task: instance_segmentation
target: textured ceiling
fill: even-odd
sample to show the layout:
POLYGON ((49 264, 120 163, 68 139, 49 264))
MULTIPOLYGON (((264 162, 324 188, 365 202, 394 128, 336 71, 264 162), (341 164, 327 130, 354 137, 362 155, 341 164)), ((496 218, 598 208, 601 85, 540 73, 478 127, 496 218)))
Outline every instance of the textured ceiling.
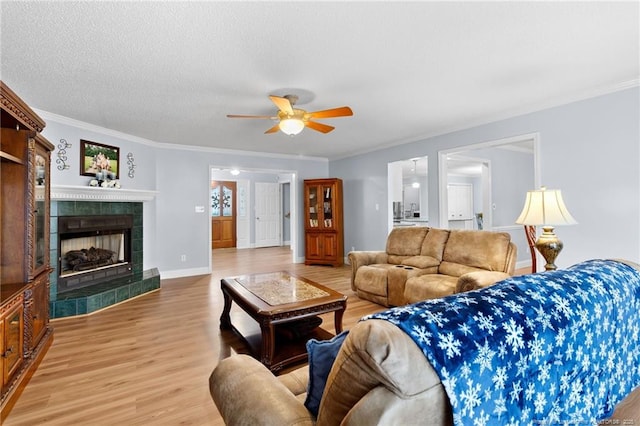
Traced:
POLYGON ((639 73, 639 2, 274 2, 1 2, 1 78, 34 108, 140 137, 154 142, 336 158, 398 144, 637 84, 639 73), (337 129, 326 135, 307 129, 294 138, 281 134, 262 134, 274 124, 268 120, 227 119, 226 114, 274 115, 275 107, 268 99, 269 94, 283 95, 292 92, 301 96, 298 107, 311 111, 349 105, 355 116, 321 120, 337 129))

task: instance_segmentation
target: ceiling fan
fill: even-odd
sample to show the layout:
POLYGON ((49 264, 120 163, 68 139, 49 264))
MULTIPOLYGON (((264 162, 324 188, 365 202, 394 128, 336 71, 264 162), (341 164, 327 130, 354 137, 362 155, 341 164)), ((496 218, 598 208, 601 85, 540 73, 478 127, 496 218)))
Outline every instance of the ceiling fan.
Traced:
POLYGON ((279 109, 276 116, 244 115, 227 115, 228 118, 240 118, 267 119, 278 120, 277 124, 265 131, 265 134, 277 132, 279 130, 288 135, 293 136, 298 134, 306 127, 323 133, 327 133, 335 129, 334 127, 311 120, 314 119, 333 118, 353 115, 352 110, 347 106, 312 112, 308 112, 301 109, 293 108, 298 99, 297 95, 286 95, 282 97, 270 95, 269 98, 279 109))

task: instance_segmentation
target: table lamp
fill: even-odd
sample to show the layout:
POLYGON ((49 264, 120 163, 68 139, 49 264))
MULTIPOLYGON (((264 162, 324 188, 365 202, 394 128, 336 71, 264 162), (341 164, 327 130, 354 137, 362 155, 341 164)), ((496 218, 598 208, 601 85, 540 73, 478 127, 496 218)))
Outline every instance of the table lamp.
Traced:
POLYGON ((549 190, 542 186, 540 190, 536 190, 528 191, 527 194, 524 207, 519 217, 517 218, 516 223, 524 225, 542 226, 543 232, 534 245, 542 255, 546 261, 545 270, 556 270, 555 260, 563 247, 563 243, 558 239, 554 232, 554 225, 569 225, 577 223, 565 206, 560 190, 549 190))

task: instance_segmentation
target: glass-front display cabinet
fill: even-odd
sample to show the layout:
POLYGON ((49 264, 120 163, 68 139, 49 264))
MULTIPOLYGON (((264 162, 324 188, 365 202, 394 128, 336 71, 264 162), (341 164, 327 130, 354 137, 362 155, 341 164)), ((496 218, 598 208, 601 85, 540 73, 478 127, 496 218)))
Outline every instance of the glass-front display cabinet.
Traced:
POLYGON ((49 197, 50 191, 49 175, 50 165, 50 153, 47 149, 48 142, 39 135, 32 140, 33 148, 33 152, 31 153, 33 165, 30 169, 31 193, 31 209, 33 229, 32 230, 32 240, 30 257, 31 261, 31 268, 30 279, 34 279, 38 275, 50 266, 49 251, 49 211, 50 201, 49 197))
POLYGON ((0 418, 5 418, 52 342, 53 332, 49 322, 50 266, 49 252, 50 190, 50 153, 55 147, 40 134, 46 123, 20 98, 0 80, 1 133, 0 142, 0 180, 2 187, 0 194, 0 252, 1 256, 0 281, 0 364, 3 377, 0 392, 0 418))
POLYGON ((343 249, 342 180, 336 178, 304 180, 305 214, 305 264, 327 264, 337 266, 343 264, 343 249))

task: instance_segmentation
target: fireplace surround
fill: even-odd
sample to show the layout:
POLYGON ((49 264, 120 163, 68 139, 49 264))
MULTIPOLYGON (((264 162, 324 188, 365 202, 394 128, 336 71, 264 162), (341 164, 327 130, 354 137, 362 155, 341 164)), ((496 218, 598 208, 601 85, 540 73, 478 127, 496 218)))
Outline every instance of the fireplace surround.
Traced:
MULTIPOLYGON (((51 274, 50 301, 51 319, 89 314, 160 288, 160 275, 157 268, 143 270, 143 201, 148 201, 155 195, 149 191, 140 196, 132 191, 101 189, 92 188, 88 190, 84 188, 64 187, 52 187, 51 218, 51 257, 53 270, 51 274), (60 251, 60 238, 59 219, 65 217, 79 217, 81 216, 92 218, 129 216, 132 221, 130 236, 130 249, 128 261, 131 269, 127 274, 107 278, 90 286, 80 286, 70 289, 59 291, 59 286, 64 286, 60 281, 60 257, 65 256, 60 251), (107 196, 114 198, 106 201, 107 196), (134 198, 143 198, 140 202, 134 198)), ((66 231, 62 229, 63 239, 66 231)))

